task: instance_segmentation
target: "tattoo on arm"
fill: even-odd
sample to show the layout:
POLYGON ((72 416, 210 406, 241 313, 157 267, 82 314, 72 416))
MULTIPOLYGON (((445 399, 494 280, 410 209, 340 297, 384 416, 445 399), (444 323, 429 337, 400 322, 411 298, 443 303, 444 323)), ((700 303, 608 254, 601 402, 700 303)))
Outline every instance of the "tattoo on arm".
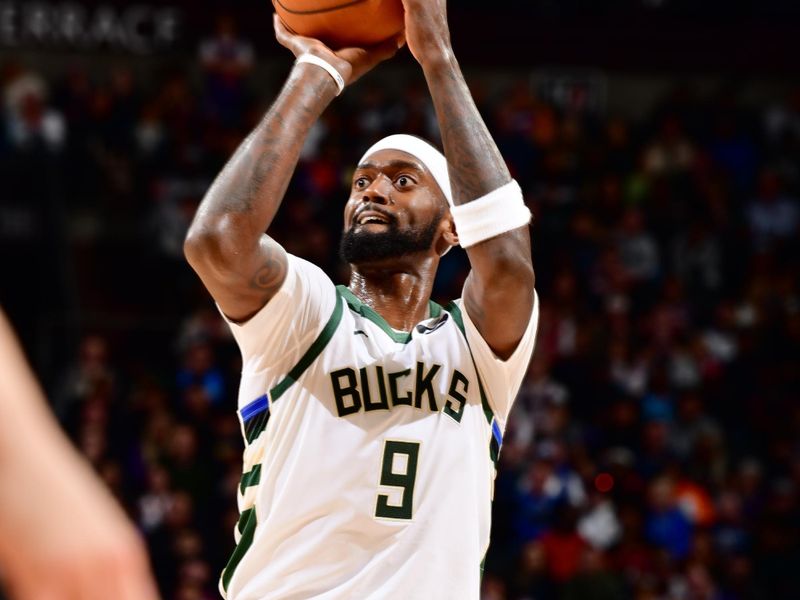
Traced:
POLYGON ((270 246, 267 250, 264 263, 258 269, 255 273, 250 283, 250 288, 255 291, 261 292, 267 300, 276 294, 283 282, 287 271, 287 263, 284 251, 276 244, 270 242, 270 246))
POLYGON ((219 174, 200 205, 189 233, 188 247, 195 260, 191 262, 225 313, 235 318, 253 314, 275 294, 286 278, 287 258, 284 250, 265 235, 281 203, 294 171, 307 133, 335 95, 336 88, 332 79, 323 70, 307 65, 296 65, 274 104, 259 124, 243 142, 219 174))
POLYGON ((276 101, 257 127, 240 146, 215 182, 204 200, 209 215, 221 215, 230 213, 253 214, 256 223, 263 223, 262 231, 266 230, 273 217, 288 186, 307 132, 329 102, 316 86, 302 85, 297 76, 293 73, 276 101))
POLYGON ((426 72, 439 122, 453 189, 454 201, 457 205, 471 201, 488 193, 510 181, 511 175, 477 108, 457 63, 453 60, 445 66, 439 64, 432 70, 426 72))
MULTIPOLYGON (((463 298, 464 306, 475 326, 492 349, 501 359, 510 356, 524 332, 531 310, 533 283, 529 231, 525 229, 507 233, 472 247, 467 250, 472 270, 465 283, 463 298)), ((473 201, 506 184, 511 180, 511 175, 476 106, 456 60, 450 55, 428 63, 423 67, 436 111, 448 164, 454 203, 460 205, 473 201)))

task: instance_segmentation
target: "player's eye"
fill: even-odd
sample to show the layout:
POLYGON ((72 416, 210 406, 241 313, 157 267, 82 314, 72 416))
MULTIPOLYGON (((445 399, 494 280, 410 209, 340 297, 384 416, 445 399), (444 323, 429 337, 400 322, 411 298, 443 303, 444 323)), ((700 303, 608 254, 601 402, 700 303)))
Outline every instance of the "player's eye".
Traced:
POLYGON ((368 180, 364 177, 360 177, 355 180, 354 185, 357 189, 361 189, 365 188, 368 184, 368 180))
POLYGON ((397 180, 397 185, 400 187, 406 187, 414 183, 412 179, 408 177, 403 175, 404 176, 400 176, 397 180))

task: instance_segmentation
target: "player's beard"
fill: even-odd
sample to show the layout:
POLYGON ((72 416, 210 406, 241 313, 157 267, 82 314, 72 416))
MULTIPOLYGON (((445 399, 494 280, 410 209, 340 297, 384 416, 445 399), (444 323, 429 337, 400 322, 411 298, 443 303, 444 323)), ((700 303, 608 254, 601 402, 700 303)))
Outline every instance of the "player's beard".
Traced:
POLYGON ((359 264, 385 260, 425 251, 431 248, 441 218, 439 214, 427 226, 417 229, 401 230, 398 226, 396 219, 392 216, 385 230, 377 233, 354 227, 343 233, 340 244, 339 253, 342 260, 349 264, 359 264))

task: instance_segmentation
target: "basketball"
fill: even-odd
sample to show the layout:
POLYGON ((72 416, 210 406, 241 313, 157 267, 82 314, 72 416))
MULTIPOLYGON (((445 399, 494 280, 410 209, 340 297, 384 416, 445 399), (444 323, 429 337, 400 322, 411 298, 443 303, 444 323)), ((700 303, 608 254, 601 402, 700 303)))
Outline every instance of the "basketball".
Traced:
POLYGON ((272 0, 277 13, 287 28, 297 34, 318 39, 333 48, 369 46, 393 37, 404 28, 404 10, 401 0, 272 0))

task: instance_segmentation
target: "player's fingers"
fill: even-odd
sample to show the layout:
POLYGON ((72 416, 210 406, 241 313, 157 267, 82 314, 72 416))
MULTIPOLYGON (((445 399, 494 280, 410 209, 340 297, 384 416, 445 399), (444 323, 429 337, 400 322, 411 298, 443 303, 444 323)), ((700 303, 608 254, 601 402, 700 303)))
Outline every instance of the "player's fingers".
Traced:
POLYGON ((294 50, 294 37, 285 26, 276 12, 273 16, 273 22, 276 38, 279 44, 291 50, 294 50))
POLYGON ((395 55, 405 42, 405 35, 397 36, 385 41, 367 48, 368 63, 373 65, 390 58, 395 55))
POLYGON ((285 42, 288 36, 288 31, 277 14, 277 13, 273 15, 273 25, 277 41, 285 46, 285 42))

